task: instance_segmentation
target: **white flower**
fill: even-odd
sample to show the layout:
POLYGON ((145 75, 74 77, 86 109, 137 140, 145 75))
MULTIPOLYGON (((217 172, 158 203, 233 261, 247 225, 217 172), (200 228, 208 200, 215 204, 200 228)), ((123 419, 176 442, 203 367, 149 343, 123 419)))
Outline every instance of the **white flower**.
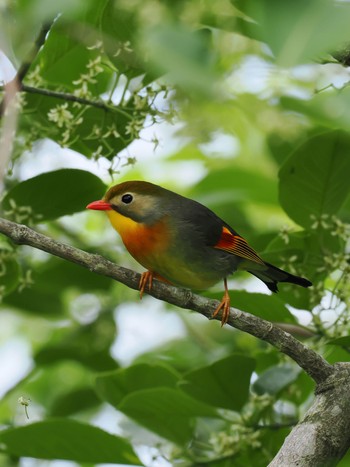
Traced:
POLYGON ((90 50, 95 50, 97 49, 102 50, 103 48, 103 42, 100 40, 99 39, 96 43, 91 46, 88 46, 87 49, 90 50))
POLYGON ((90 71, 90 76, 95 76, 100 73, 104 71, 103 67, 100 65, 102 60, 101 56, 99 54, 94 60, 90 60, 87 65, 87 67, 90 71))
POLYGON ((119 44, 119 48, 117 50, 114 55, 116 57, 120 55, 123 52, 131 53, 134 50, 131 48, 131 44, 130 41, 125 41, 127 42, 122 42, 119 44))
POLYGON ((66 104, 59 105, 52 109, 48 112, 48 119, 51 121, 55 122, 60 129, 64 126, 68 126, 67 125, 74 117, 72 113, 68 110, 67 111, 68 105, 68 103, 64 103, 66 104))
POLYGON ((126 125, 125 130, 126 135, 130 134, 130 136, 135 138, 139 136, 139 132, 142 130, 143 126, 143 120, 139 119, 133 119, 126 125))
POLYGON ((92 153, 92 157, 93 159, 97 159, 102 155, 103 147, 101 144, 100 146, 98 146, 97 150, 92 153))

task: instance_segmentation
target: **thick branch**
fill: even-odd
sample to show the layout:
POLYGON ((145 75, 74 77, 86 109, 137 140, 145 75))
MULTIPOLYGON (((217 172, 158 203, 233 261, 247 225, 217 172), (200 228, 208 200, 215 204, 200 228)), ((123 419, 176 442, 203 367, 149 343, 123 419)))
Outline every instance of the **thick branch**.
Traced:
POLYGON ((301 421, 293 429, 284 442, 280 450, 268 467, 292 466, 307 467, 328 467, 336 465, 346 452, 350 444, 350 363, 335 363, 334 372, 325 382, 318 385, 314 402, 301 421))
MULTIPOLYGON (((0 231, 14 242, 18 244, 25 244, 47 252, 84 267, 98 274, 109 277, 134 289, 138 290, 140 275, 130 270, 116 265, 101 256, 89 253, 54 240, 25 226, 0 218, 0 231)), ((258 338, 266 341, 290 357, 314 379, 316 383, 320 383, 333 373, 333 367, 329 364, 318 354, 278 327, 260 318, 245 312, 232 308, 228 324, 236 328, 246 332, 258 338)), ((148 293, 154 297, 175 305, 179 307, 196 311, 210 319, 218 303, 214 300, 197 295, 188 290, 174 287, 154 280, 152 290, 148 293)), ((216 319, 220 319, 219 315, 216 319)))

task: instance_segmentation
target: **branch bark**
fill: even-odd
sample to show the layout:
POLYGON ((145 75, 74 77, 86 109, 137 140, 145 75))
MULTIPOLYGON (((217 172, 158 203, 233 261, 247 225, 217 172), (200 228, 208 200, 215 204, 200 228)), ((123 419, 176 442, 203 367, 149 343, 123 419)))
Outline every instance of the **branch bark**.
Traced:
POLYGON ((300 422, 295 426, 284 442, 280 450, 268 467, 289 467, 293 466, 304 467, 328 467, 335 466, 347 451, 350 445, 350 363, 335 363, 334 372, 327 380, 317 386, 315 400, 300 422))

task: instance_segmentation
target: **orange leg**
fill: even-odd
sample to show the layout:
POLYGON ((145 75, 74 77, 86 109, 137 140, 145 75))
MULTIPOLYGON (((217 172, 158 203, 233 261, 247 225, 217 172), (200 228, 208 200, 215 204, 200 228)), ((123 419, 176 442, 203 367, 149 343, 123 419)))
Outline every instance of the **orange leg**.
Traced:
POLYGON ((154 273, 151 271, 147 271, 143 273, 142 272, 139 284, 140 296, 140 298, 141 300, 144 293, 147 286, 148 284, 148 290, 151 290, 153 282, 154 273))
POLYGON ((222 310, 221 326, 222 326, 227 323, 228 319, 229 319, 230 307, 230 298, 227 286, 227 280, 225 277, 224 282, 224 286, 225 290, 224 295, 220 303, 217 307, 213 313, 212 318, 216 317, 218 313, 222 310))
POLYGON ((165 282, 170 284, 171 283, 164 278, 156 273, 152 271, 147 271, 143 273, 142 272, 139 284, 140 295, 140 299, 143 299, 142 298, 147 286, 149 291, 152 289, 153 279, 154 279, 165 282))

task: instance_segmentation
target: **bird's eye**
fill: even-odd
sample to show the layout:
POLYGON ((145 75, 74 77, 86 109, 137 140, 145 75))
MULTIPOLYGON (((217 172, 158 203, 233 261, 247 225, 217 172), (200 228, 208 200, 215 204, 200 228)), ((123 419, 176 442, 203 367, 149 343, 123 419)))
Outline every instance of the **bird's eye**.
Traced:
POLYGON ((133 196, 131 194, 127 193, 128 194, 124 194, 121 199, 123 203, 128 204, 130 204, 133 200, 133 196))

